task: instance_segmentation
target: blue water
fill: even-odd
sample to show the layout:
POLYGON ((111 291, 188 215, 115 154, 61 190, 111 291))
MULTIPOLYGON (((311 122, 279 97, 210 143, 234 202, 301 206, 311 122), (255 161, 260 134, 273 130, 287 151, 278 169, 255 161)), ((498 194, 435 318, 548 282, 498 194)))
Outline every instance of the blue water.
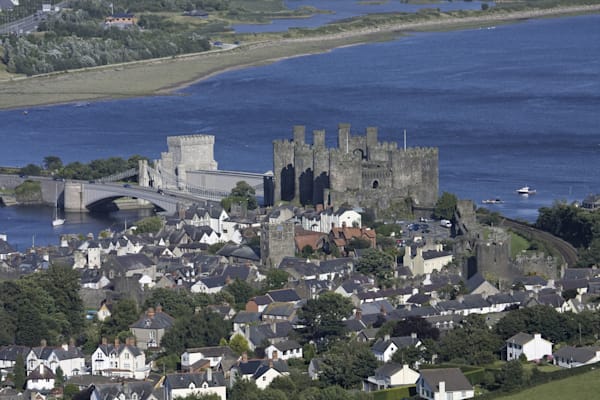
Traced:
MULTIPOLYGON (((31 108, 26 116, 21 110, 0 111, 0 158, 5 165, 39 164, 46 155, 59 155, 65 162, 141 154, 156 160, 166 148, 166 136, 205 132, 216 136, 215 157, 221 169, 238 169, 261 172, 272 169, 272 139, 291 138, 293 124, 307 125, 307 130, 326 129, 329 146, 334 146, 338 122, 350 122, 357 134, 369 126, 379 126, 380 140, 402 140, 402 130, 407 129, 409 146, 439 146, 441 190, 451 192, 480 204, 482 199, 500 197, 507 202, 492 207, 508 216, 534 221, 539 208, 560 200, 582 200, 587 194, 600 192, 600 47, 600 15, 556 19, 538 20, 486 29, 420 34, 390 42, 343 48, 325 54, 295 58, 270 65, 229 72, 181 90, 177 95, 91 103, 87 108, 71 105, 31 108), (526 184, 538 189, 536 195, 525 198, 515 195, 514 190, 526 184)), ((0 209, 0 231, 31 243, 31 234, 13 226, 6 218, 7 209, 0 209)), ((57 235, 51 231, 49 219, 40 218, 40 236, 55 244, 57 235)))
MULTIPOLYGON (((373 3, 367 4, 355 0, 351 1, 345 0, 289 0, 285 2, 287 8, 296 9, 307 6, 313 7, 319 10, 329 11, 329 13, 318 14, 305 18, 288 18, 276 19, 265 24, 237 24, 232 26, 235 32, 239 33, 284 32, 291 28, 315 28, 330 23, 353 17, 376 13, 383 13, 400 12, 413 13, 426 8, 436 8, 442 11, 465 10, 481 10, 481 1, 445 1, 429 4, 408 4, 395 0, 389 0, 380 4, 373 3)), ((494 2, 486 2, 491 6, 494 2)))

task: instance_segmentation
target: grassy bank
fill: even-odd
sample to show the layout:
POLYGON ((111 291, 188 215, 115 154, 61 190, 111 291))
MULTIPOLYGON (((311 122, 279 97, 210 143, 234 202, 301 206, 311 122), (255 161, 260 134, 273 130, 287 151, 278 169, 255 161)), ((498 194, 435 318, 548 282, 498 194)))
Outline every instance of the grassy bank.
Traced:
POLYGON ((323 52, 339 47, 375 41, 389 40, 399 36, 402 32, 459 29, 493 25, 526 19, 594 12, 600 12, 600 5, 585 7, 565 7, 553 9, 484 13, 478 12, 450 14, 431 12, 405 18, 386 15, 371 16, 313 30, 292 31, 282 35, 245 35, 241 46, 231 50, 204 53, 79 70, 26 78, 21 77, 3 80, 0 74, 0 109, 21 108, 38 105, 110 98, 125 98, 169 93, 174 89, 231 69, 270 63, 280 59, 307 54, 323 52))

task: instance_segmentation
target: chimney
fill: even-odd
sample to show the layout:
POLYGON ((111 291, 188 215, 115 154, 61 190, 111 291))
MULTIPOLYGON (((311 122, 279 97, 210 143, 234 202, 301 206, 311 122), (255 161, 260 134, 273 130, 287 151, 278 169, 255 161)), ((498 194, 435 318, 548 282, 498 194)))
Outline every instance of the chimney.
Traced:
POLYGON ((380 311, 381 315, 386 316, 387 313, 385 308, 383 304, 382 304, 380 308, 380 311))
POLYGON ((541 335, 540 333, 536 333, 532 336, 534 336, 534 339, 541 339, 541 335))
POLYGON ((163 312, 162 307, 159 303, 156 307, 156 313, 161 313, 163 312))
POLYGON ((150 307, 149 307, 146 313, 147 317, 149 318, 153 318, 155 314, 154 308, 150 307))
POLYGON ((413 339, 417 339, 417 334, 416 332, 412 332, 411 334, 411 338, 413 339))
POLYGON ((44 364, 42 363, 40 363, 39 366, 39 371, 42 377, 43 376, 45 375, 44 367, 44 364))
POLYGON ((74 338, 70 338, 69 342, 69 346, 74 347, 75 347, 75 345, 76 343, 74 338))
POLYGON ((359 308, 357 308, 355 312, 355 320, 359 320, 359 322, 362 318, 362 310, 359 308))
POLYGON ((209 383, 213 382, 212 381, 212 369, 209 367, 206 371, 206 381, 209 383))
POLYGON ((107 339, 106 337, 102 337, 101 342, 102 345, 107 345, 107 339))
POLYGON ((390 336, 391 335, 387 334, 385 335, 384 336, 384 341, 388 341, 390 340, 390 336))
POLYGON ((440 398, 443 398, 447 397, 445 395, 446 390, 445 389, 445 381, 440 381, 438 385, 439 390, 440 398))
POLYGON ((46 339, 41 339, 40 344, 41 347, 45 347, 47 346, 47 342, 46 339))
POLYGON ((271 331, 272 329, 273 333, 276 333, 277 331, 277 323, 273 320, 271 323, 271 331))
POLYGON ((67 343, 63 343, 61 346, 64 351, 68 351, 69 349, 69 345, 67 343))
POLYGON ((243 352, 242 355, 242 362, 245 363, 248 361, 248 356, 247 352, 243 352))
POLYGON ((273 350, 272 353, 272 359, 273 361, 277 361, 278 359, 278 352, 277 350, 273 350))
POLYGON ((273 360, 271 359, 269 359, 269 368, 273 368, 273 360))
POLYGON ((114 342, 115 347, 118 347, 120 344, 120 342, 118 337, 115 337, 114 342))

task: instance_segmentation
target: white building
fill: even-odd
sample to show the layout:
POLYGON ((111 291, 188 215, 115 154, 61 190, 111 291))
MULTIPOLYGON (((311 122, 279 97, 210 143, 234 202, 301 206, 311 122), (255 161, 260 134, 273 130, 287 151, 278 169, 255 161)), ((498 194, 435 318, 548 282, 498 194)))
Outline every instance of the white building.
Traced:
POLYGON ((181 356, 181 369, 185 371, 191 370, 196 363, 202 360, 208 360, 211 368, 215 367, 226 357, 234 357, 234 354, 228 346, 212 346, 214 347, 191 348, 186 350, 181 356))
POLYGON ((428 400, 458 400, 474 398, 474 388, 461 371, 457 368, 444 368, 442 369, 424 369, 420 371, 420 376, 417 382, 417 394, 421 397, 428 400))
POLYGON ((563 368, 573 368, 589 364, 600 362, 600 347, 593 346, 581 347, 564 346, 558 350, 553 354, 553 363, 563 368))
POLYGON ((226 388, 225 379, 222 372, 214 372, 209 368, 203 373, 175 374, 166 375, 163 385, 165 389, 165 400, 172 400, 178 398, 183 398, 192 395, 206 395, 215 394, 219 396, 221 400, 226 400, 226 388))
POLYGON ((288 360, 294 358, 303 358, 303 350, 301 345, 294 340, 287 340, 273 344, 272 344, 265 349, 266 356, 270 359, 277 359, 288 360))
POLYGON ((92 365, 92 375, 97 375, 138 379, 143 379, 147 378, 151 368, 145 364, 145 354, 133 344, 132 340, 128 340, 125 344, 120 343, 116 338, 114 344, 108 344, 104 338, 103 343, 99 345, 92 355, 91 361, 92 365))
POLYGON ((52 370, 43 364, 40 363, 35 369, 28 374, 27 378, 26 387, 28 390, 39 391, 43 391, 47 392, 53 390, 55 383, 55 375, 52 370))
POLYGON ((527 361, 540 360, 552 354, 552 342, 543 339, 539 333, 532 335, 521 332, 506 340, 507 352, 507 361, 516 360, 523 354, 526 356, 527 361))
POLYGON ((28 374, 39 367, 42 364, 48 367, 55 375, 59 366, 65 377, 69 377, 82 374, 85 369, 85 362, 84 357, 80 350, 72 344, 69 345, 65 344, 59 347, 47 347, 45 340, 42 340, 41 346, 32 348, 27 355, 25 361, 28 374))
POLYGON ((407 385, 414 385, 417 381, 420 375, 419 373, 413 370, 406 364, 402 365, 393 362, 391 363, 387 363, 375 370, 375 376, 369 376, 363 383, 363 390, 369 392, 407 385))
POLYGON ((403 265, 411 269, 413 275, 417 275, 430 274, 434 271, 440 271, 445 266, 453 261, 453 257, 452 253, 444 250, 441 244, 428 244, 424 246, 414 245, 406 246, 403 261, 403 265))

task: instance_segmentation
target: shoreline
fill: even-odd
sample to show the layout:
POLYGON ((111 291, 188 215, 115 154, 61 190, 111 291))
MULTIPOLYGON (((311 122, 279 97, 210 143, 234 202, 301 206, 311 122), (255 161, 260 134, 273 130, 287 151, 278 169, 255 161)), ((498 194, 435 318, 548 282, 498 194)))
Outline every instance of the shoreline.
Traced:
POLYGON ((395 39, 408 33, 468 29, 499 24, 514 23, 525 20, 600 13, 600 4, 513 12, 498 12, 468 17, 439 17, 434 20, 385 24, 375 27, 363 28, 328 34, 298 38, 284 38, 247 43, 231 49, 199 53, 77 70, 65 71, 30 77, 21 77, 0 81, 0 110, 18 109, 53 105, 161 95, 170 95, 191 85, 230 71, 270 64, 286 59, 329 52, 339 48, 395 39))

